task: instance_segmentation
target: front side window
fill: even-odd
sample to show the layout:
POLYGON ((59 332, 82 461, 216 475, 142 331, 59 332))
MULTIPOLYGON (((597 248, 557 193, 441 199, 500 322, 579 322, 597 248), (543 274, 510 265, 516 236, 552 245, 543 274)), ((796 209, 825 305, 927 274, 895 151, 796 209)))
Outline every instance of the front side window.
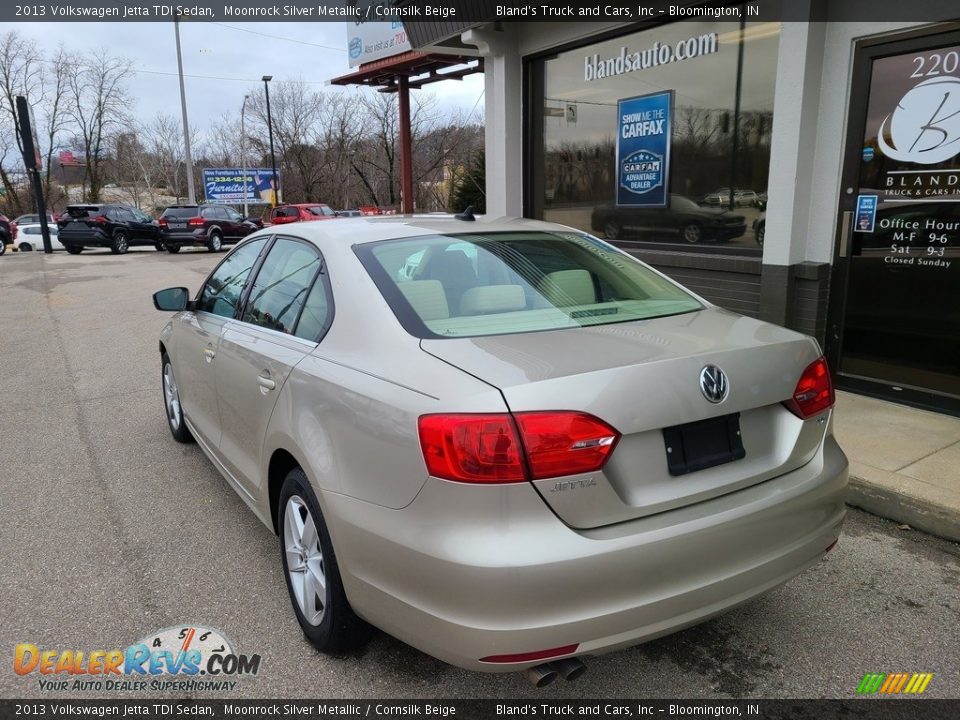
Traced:
POLYGON ((686 313, 702 309, 701 303, 683 289, 631 258, 592 237, 572 232, 509 232, 447 236, 438 235, 379 242, 356 246, 355 250, 403 326, 416 337, 463 337, 602 325, 686 313))
POLYGON ((280 237, 271 249, 254 282, 241 320, 284 333, 292 332, 314 278, 322 262, 317 251, 306 243, 280 237))
POLYGON ((208 279, 198 298, 197 310, 225 317, 234 317, 244 286, 251 271, 266 243, 268 238, 260 238, 239 246, 227 257, 208 279))
POLYGON ((228 219, 238 222, 242 220, 242 216, 236 211, 231 208, 224 208, 224 210, 228 219))

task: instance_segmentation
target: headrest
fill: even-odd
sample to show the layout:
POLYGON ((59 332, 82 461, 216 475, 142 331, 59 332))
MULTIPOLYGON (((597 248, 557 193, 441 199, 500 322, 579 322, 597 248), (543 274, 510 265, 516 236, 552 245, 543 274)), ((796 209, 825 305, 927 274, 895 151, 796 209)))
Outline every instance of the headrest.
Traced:
POLYGON ((423 321, 428 321, 449 318, 449 311, 446 296, 442 284, 437 280, 415 280, 398 283, 397 286, 423 321))
POLYGON ((523 287, 519 285, 492 285, 490 286, 474 287, 465 291, 461 299, 460 307, 461 315, 466 316, 508 312, 526 309, 526 297, 523 287))
POLYGON ((538 289, 541 294, 552 304, 557 307, 593 304, 597 302, 595 289, 591 275, 586 269, 573 269, 553 272, 546 275, 540 283, 538 289))

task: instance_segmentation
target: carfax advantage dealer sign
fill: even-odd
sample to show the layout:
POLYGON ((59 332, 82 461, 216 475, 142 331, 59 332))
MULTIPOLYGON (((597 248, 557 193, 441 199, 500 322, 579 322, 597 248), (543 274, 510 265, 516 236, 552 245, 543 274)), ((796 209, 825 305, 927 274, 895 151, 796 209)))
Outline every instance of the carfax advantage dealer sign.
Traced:
POLYGON ((669 167, 673 94, 673 90, 618 100, 618 129, 616 167, 617 185, 617 206, 664 207, 668 205, 669 167))

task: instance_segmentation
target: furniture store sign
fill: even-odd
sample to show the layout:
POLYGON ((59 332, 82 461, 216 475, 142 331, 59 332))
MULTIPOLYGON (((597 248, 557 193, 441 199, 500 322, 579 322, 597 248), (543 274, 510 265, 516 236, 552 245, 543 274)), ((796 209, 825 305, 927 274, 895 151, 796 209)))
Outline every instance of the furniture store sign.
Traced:
POLYGON ((617 166, 617 188, 616 205, 621 206, 644 207, 665 207, 668 203, 669 169, 673 90, 618 100, 617 166))

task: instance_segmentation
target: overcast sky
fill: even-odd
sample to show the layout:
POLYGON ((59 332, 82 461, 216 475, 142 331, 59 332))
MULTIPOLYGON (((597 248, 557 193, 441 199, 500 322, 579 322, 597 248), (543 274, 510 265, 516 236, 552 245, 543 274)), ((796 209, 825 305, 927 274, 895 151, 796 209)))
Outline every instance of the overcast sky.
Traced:
MULTIPOLYGON (((190 125, 202 129, 219 120, 225 113, 238 114, 244 94, 250 91, 262 92, 261 76, 272 75, 275 81, 301 79, 324 91, 326 80, 350 72, 346 50, 347 34, 346 24, 329 22, 299 23, 181 22, 181 42, 190 125)), ((34 41, 51 55, 61 43, 69 50, 82 51, 103 46, 113 54, 130 58, 137 73, 130 89, 137 105, 131 109, 139 120, 147 123, 160 111, 179 117, 180 112, 174 24, 157 22, 133 23, 49 22, 45 23, 9 23, 2 31, 13 30, 34 41)), ((437 93, 445 106, 469 111, 476 107, 475 117, 482 118, 483 102, 477 103, 483 89, 483 75, 478 73, 463 80, 437 83, 417 93, 437 93)))

